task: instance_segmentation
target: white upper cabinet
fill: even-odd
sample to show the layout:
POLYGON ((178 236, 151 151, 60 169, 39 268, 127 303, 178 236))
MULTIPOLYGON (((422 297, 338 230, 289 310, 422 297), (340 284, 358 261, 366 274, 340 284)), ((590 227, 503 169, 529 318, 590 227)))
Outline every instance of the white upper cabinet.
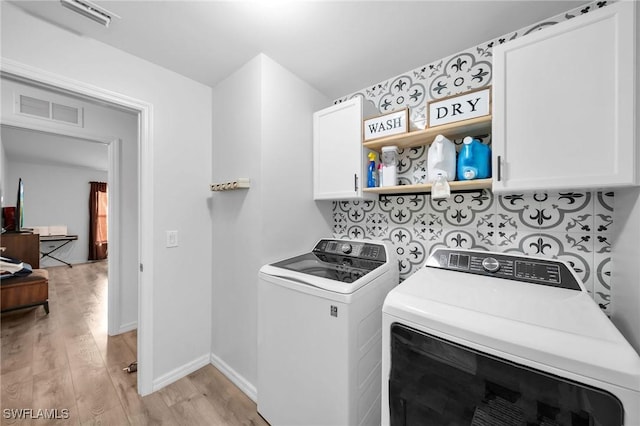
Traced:
POLYGON ((494 192, 551 189, 601 188, 638 185, 636 168, 638 153, 634 124, 637 112, 635 108, 637 47, 634 25, 636 13, 635 2, 621 1, 495 47, 493 51, 493 126, 492 133, 494 192))
MULTIPOLYGON (((363 198, 362 186, 366 185, 365 164, 363 159, 364 151, 362 145, 362 101, 359 97, 332 106, 317 112, 313 116, 313 140, 314 196, 315 200, 329 199, 333 200, 348 199, 359 199, 363 198)), ((369 193, 364 197, 371 198, 369 193)))

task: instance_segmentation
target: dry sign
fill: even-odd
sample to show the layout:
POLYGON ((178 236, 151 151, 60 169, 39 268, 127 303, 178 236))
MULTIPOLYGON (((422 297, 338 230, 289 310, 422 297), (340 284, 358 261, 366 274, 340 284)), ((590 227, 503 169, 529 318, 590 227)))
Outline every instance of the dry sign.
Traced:
POLYGON ((364 140, 367 141, 383 137, 404 133, 408 132, 408 109, 405 109, 380 116, 367 119, 364 122, 364 140))
POLYGON ((490 87, 479 90, 468 92, 428 103, 428 127, 433 127, 488 115, 490 114, 490 97, 491 91, 490 87))

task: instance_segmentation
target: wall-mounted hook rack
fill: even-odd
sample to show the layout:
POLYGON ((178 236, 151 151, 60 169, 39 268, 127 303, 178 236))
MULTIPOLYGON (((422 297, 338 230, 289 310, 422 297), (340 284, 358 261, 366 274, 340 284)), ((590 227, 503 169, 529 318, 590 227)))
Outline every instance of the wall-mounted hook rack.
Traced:
POLYGON ((248 189, 250 186, 250 178, 236 178, 236 179, 229 181, 211 184, 210 187, 211 191, 225 191, 239 189, 248 189))

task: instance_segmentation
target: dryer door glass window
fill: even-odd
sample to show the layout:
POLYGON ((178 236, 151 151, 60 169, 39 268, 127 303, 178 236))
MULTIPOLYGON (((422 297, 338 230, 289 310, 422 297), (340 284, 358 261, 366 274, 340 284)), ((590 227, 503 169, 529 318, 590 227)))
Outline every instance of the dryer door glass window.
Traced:
POLYGON ((623 425, 623 408, 619 400, 608 392, 568 380, 458 345, 399 324, 393 324, 391 331, 391 367, 389 383, 389 404, 391 425, 561 425, 572 426, 605 425, 623 425))

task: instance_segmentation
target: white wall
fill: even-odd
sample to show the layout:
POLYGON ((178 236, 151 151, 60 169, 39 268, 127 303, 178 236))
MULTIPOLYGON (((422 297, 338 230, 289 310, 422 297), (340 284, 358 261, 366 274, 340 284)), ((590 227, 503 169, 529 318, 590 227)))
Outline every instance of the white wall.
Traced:
POLYGON ((333 234, 330 222, 330 203, 315 204, 312 195, 312 112, 329 105, 329 99, 264 55, 259 55, 214 88, 213 183, 240 177, 251 178, 251 189, 214 193, 212 200, 213 233, 212 358, 246 393, 255 399, 257 375, 257 272, 264 263, 309 251, 318 239, 333 234))
MULTIPOLYGON (((24 220, 25 227, 47 225, 67 225, 69 234, 78 235, 78 240, 66 245, 51 255, 73 264, 86 262, 88 258, 88 237, 89 221, 88 206, 90 181, 107 181, 107 172, 83 168, 65 167, 50 165, 8 161, 7 166, 7 177, 10 188, 13 181, 17 184, 19 178, 23 178, 25 199, 24 220)), ((40 267, 57 266, 64 265, 53 259, 45 258, 40 263, 40 267)), ((15 205, 16 194, 10 194, 5 198, 7 205, 15 205)), ((42 243, 42 250, 50 250, 48 243, 42 243)))
MULTIPOLYGON (((153 184, 142 189, 153 196, 153 217, 141 218, 154 229, 152 252, 145 255, 154 262, 145 266, 145 271, 152 271, 154 277, 152 288, 153 322, 152 374, 154 390, 207 362, 210 354, 211 322, 211 214, 207 200, 210 195, 208 185, 211 175, 211 89, 168 70, 93 40, 72 33, 28 15, 10 3, 2 1, 1 50, 3 57, 56 75, 152 104, 151 140, 153 184), (180 246, 176 248, 165 248, 165 230, 178 230, 180 246)), ((137 186, 137 178, 123 176, 123 184, 137 186)))
POLYGON ((261 265, 310 251, 320 238, 332 237, 333 233, 332 201, 314 202, 313 197, 313 113, 332 104, 325 96, 266 56, 262 56, 262 150, 261 154, 263 191, 262 196, 263 218, 261 239, 262 249, 261 265))
MULTIPOLYGON (((227 365, 239 376, 250 383, 249 388, 256 380, 256 329, 257 291, 255 287, 255 277, 261 258, 259 237, 262 226, 261 201, 261 189, 263 185, 261 178, 261 60, 257 57, 213 89, 213 182, 225 181, 237 177, 251 178, 251 189, 213 193, 212 201, 213 237, 213 253, 212 264, 213 280, 212 303, 212 354, 227 365)), ((244 392, 251 393, 251 389, 244 388, 244 392)))

